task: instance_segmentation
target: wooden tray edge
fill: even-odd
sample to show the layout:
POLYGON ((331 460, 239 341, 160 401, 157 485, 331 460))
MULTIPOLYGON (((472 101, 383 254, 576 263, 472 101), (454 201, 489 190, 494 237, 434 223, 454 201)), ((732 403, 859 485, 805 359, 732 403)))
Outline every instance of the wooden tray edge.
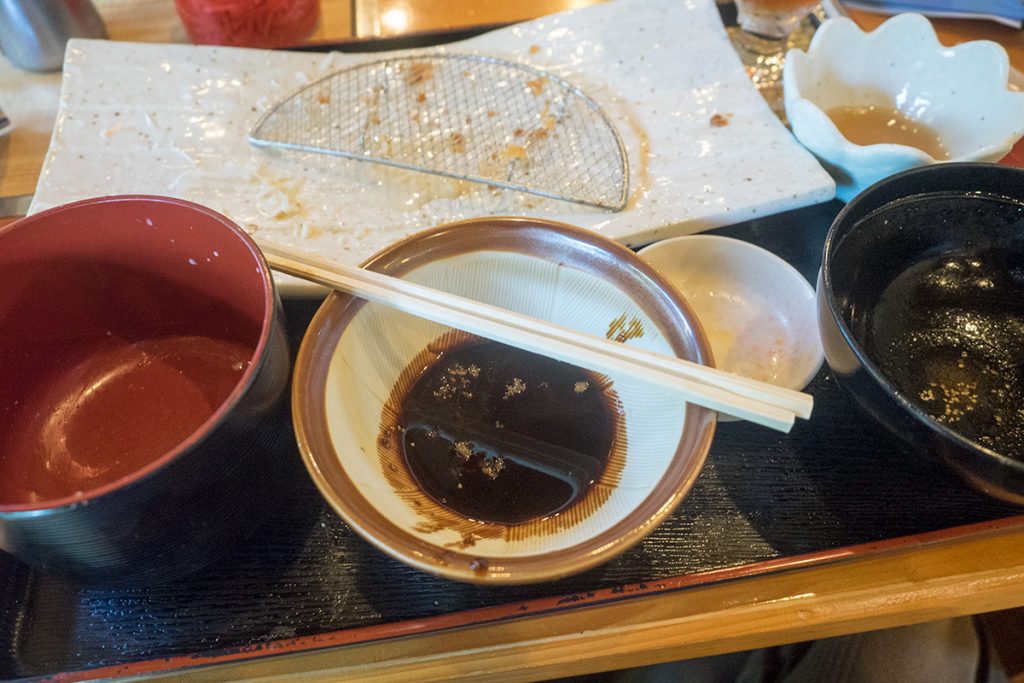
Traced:
MULTIPOLYGON (((889 554, 916 550, 926 546, 956 546, 974 541, 983 542, 993 535, 1018 534, 1024 539, 1024 514, 1001 519, 833 549, 647 582, 474 609, 437 616, 373 625, 267 642, 244 647, 161 658, 58 674, 41 680, 66 683, 102 678, 177 675, 191 668, 190 676, 225 665, 252 663, 288 655, 308 655, 315 652, 416 636, 436 634, 461 628, 489 626, 523 618, 571 613, 584 608, 594 608, 747 578, 763 577, 801 569, 814 569, 848 560, 872 560, 889 554)), ((299 665, 294 671, 307 670, 299 665)), ((1024 605, 1024 591, 1020 599, 1024 605)))

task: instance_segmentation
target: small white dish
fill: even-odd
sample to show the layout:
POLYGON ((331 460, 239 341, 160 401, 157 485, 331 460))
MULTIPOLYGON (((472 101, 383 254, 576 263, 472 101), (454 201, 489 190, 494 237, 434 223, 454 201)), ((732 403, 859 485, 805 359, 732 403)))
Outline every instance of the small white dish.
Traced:
POLYGON ((814 289, 796 269, 773 253, 742 240, 712 235, 695 235, 664 240, 640 250, 639 254, 678 289, 697 316, 709 341, 717 368, 743 376, 798 390, 804 388, 817 373, 823 363, 823 351, 818 331, 814 289))
POLYGON ((973 41, 950 48, 941 45, 929 20, 918 14, 900 14, 884 22, 874 32, 864 33, 850 18, 829 18, 816 32, 807 51, 791 50, 787 55, 784 70, 784 94, 786 113, 795 137, 821 160, 837 181, 837 196, 845 202, 876 181, 908 168, 945 161, 999 161, 1024 133, 1024 93, 1009 90, 1009 60, 1003 47, 991 41, 973 41), (843 106, 890 108, 934 131, 950 155, 942 161, 917 148, 900 144, 855 145, 843 136, 826 111, 843 106))

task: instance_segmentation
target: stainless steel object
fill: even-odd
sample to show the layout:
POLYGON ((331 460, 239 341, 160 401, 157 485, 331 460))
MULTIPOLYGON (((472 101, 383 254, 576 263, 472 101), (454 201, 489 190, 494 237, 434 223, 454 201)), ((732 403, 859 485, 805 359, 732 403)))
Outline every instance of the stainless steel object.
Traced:
POLYGON ((90 0, 0 0, 0 49, 14 65, 20 68, 37 71, 49 71, 61 69, 67 40, 73 37, 96 38, 107 38, 106 28, 100 16, 90 0))
POLYGON ((33 195, 27 193, 26 195, 0 196, 0 218, 21 217, 26 215, 33 199, 33 195))
POLYGON ((628 194, 628 161, 619 133, 600 107, 577 88, 554 75, 524 65, 487 56, 460 54, 434 54, 376 61, 340 71, 305 86, 264 113, 249 135, 252 144, 330 154, 421 171, 617 211, 625 207, 628 194))

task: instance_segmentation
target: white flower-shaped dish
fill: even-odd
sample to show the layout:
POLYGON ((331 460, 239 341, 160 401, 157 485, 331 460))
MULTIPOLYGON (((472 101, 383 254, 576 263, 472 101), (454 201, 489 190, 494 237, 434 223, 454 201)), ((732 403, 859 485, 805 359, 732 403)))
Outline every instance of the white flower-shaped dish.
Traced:
POLYGON ((848 18, 834 18, 823 23, 814 36, 807 52, 791 49, 784 66, 784 94, 786 113, 796 138, 821 160, 837 181, 837 197, 847 201, 874 182, 907 168, 939 162, 921 149, 897 144, 857 145, 845 139, 825 111, 842 106, 875 106, 898 109, 902 114, 933 129, 949 153, 949 161, 999 161, 1024 133, 1024 94, 1008 90, 1009 62, 1004 48, 991 41, 975 41, 948 48, 941 45, 929 21, 919 14, 900 14, 888 20, 871 33, 865 33, 848 18))

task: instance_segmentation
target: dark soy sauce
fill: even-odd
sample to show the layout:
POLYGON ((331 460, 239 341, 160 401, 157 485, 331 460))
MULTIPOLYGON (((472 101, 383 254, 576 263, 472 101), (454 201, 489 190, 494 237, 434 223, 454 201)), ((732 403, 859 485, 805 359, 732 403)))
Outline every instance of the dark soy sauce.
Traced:
MULTIPOLYGON (((867 320, 866 350, 905 397, 935 419, 980 444, 1006 456, 1024 460, 1024 249, 1019 241, 957 253, 947 253, 915 263, 898 274, 884 290, 867 320)), ((1024 216, 1024 211, 1010 203, 1005 209, 1009 223, 1024 216)))
POLYGON ((600 477, 609 458, 615 436, 616 412, 601 380, 584 369, 494 342, 473 339, 442 354, 414 383, 401 406, 399 424, 403 437, 403 454, 410 471, 424 491, 442 505, 477 521, 515 524, 556 514, 581 498, 600 477))

